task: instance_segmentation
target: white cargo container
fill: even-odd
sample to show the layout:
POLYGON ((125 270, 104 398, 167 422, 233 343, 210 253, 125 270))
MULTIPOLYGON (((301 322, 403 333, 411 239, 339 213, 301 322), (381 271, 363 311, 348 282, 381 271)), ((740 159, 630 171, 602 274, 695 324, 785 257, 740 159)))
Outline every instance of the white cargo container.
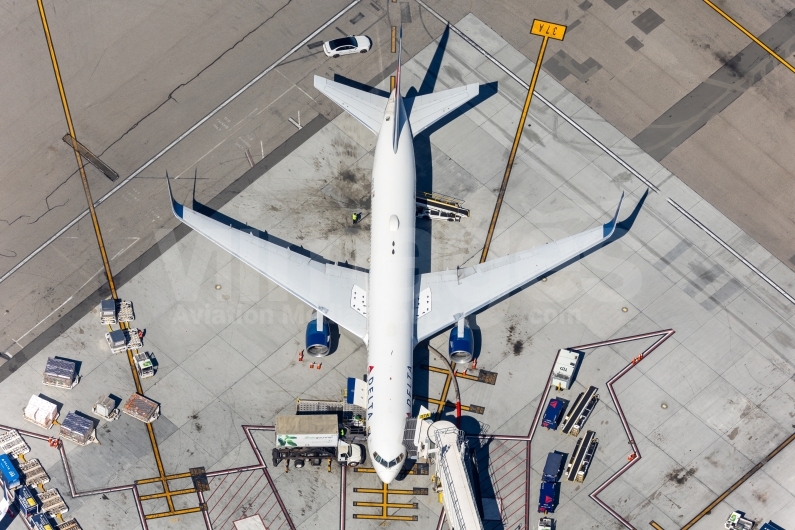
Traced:
POLYGON ((276 431, 277 447, 336 447, 339 436, 339 427, 337 415, 331 414, 324 414, 322 415, 311 415, 277 416, 276 421, 276 431))
POLYGON ((58 418, 58 413, 56 405, 37 396, 33 395, 28 404, 23 411, 23 417, 28 421, 46 429, 50 429, 53 425, 54 421, 58 418))
POLYGON ((556 387, 560 386, 563 389, 569 389, 574 377, 580 358, 580 353, 572 350, 565 349, 561 349, 558 353, 557 359, 553 370, 552 385, 556 387))

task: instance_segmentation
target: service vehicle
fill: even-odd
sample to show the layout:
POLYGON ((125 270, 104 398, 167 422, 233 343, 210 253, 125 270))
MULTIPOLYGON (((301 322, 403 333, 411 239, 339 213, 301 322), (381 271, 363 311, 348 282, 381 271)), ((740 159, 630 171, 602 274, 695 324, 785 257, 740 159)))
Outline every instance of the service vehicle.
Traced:
POLYGON ((579 394, 569 412, 564 418, 562 426, 562 433, 577 436, 585 424, 590 415, 593 411, 599 399, 598 391, 597 387, 590 386, 587 391, 579 394))
POLYGON ((564 414, 569 402, 567 400, 560 398, 551 398, 545 411, 542 422, 542 426, 552 430, 557 430, 560 421, 564 414))
POLYGON ((559 480, 565 464, 566 454, 555 451, 549 453, 543 470, 542 481, 545 482, 558 482, 559 480))
POLYGON ((766 522, 768 523, 764 523, 760 530, 785 530, 784 528, 771 521, 766 522))
POLYGON ((752 520, 745 517, 745 512, 737 510, 735 510, 729 516, 725 524, 725 529, 730 530, 753 530, 756 523, 752 520))
POLYGON ((541 483, 538 510, 539 513, 554 513, 556 507, 558 503, 560 488, 560 482, 543 482, 541 483))
POLYGON ((371 49, 372 45, 372 40, 366 36, 348 36, 329 41, 323 42, 323 51, 327 56, 336 58, 342 55, 361 53, 365 53, 371 49))
POLYGON ((140 379, 144 379, 152 377, 156 374, 152 360, 155 356, 149 352, 140 352, 133 355, 136 369, 140 379))
POLYGON ((555 523, 554 519, 547 517, 541 517, 539 523, 538 530, 554 530, 555 523))
POLYGON ((0 477, 3 483, 8 490, 13 491, 20 487, 21 485, 20 475, 14 464, 8 455, 0 454, 0 477))
POLYGON ((15 500, 15 493, 9 490, 6 486, 1 472, 0 474, 0 521, 3 518, 13 504, 15 500))
POLYGON ((307 414, 309 415, 277 416, 275 433, 276 437, 276 447, 272 451, 273 465, 277 466, 282 460, 292 461, 294 467, 299 468, 304 467, 307 461, 311 464, 316 466, 321 465, 323 459, 336 459, 340 464, 354 467, 364 462, 365 448, 359 444, 349 443, 341 437, 341 428, 337 414, 307 414))
POLYGON ((576 372, 581 356, 580 352, 566 349, 560 349, 553 370, 552 385, 560 388, 564 390, 569 389, 574 380, 576 372))

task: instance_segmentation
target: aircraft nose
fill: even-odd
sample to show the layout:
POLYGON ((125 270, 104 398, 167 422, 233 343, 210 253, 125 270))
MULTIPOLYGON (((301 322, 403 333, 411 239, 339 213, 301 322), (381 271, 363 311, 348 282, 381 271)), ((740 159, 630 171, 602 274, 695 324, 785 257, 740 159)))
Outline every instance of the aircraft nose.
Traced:
POLYGON ((397 466, 390 468, 388 468, 374 461, 373 465, 377 475, 381 481, 386 484, 390 484, 397 476, 401 470, 401 466, 397 466))

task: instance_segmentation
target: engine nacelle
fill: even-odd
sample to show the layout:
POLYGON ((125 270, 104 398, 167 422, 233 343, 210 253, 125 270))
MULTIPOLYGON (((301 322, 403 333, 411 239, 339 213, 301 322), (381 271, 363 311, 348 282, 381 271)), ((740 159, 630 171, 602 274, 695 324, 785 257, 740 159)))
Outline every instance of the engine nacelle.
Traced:
POLYGON ((305 351, 309 356, 316 357, 324 357, 330 353, 330 330, 328 322, 321 313, 315 312, 312 319, 307 325, 305 339, 305 351))
POLYGON ((473 359, 474 344, 473 335, 466 318, 461 318, 456 326, 451 331, 449 339, 449 353, 450 359, 453 363, 462 364, 468 363, 473 359))

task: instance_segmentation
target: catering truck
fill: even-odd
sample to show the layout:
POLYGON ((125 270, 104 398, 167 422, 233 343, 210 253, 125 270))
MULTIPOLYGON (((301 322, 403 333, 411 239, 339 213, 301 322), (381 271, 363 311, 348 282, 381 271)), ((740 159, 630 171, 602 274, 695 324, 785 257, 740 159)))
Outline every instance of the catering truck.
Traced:
POLYGON ((340 425, 338 416, 334 414, 307 414, 309 415, 277 416, 276 421, 276 447, 272 450, 273 465, 277 466, 282 460, 292 461, 294 467, 299 468, 303 467, 307 461, 312 465, 319 466, 324 459, 335 459, 342 465, 354 467, 364 462, 365 454, 364 448, 361 444, 349 443, 344 439, 345 429, 340 425))

